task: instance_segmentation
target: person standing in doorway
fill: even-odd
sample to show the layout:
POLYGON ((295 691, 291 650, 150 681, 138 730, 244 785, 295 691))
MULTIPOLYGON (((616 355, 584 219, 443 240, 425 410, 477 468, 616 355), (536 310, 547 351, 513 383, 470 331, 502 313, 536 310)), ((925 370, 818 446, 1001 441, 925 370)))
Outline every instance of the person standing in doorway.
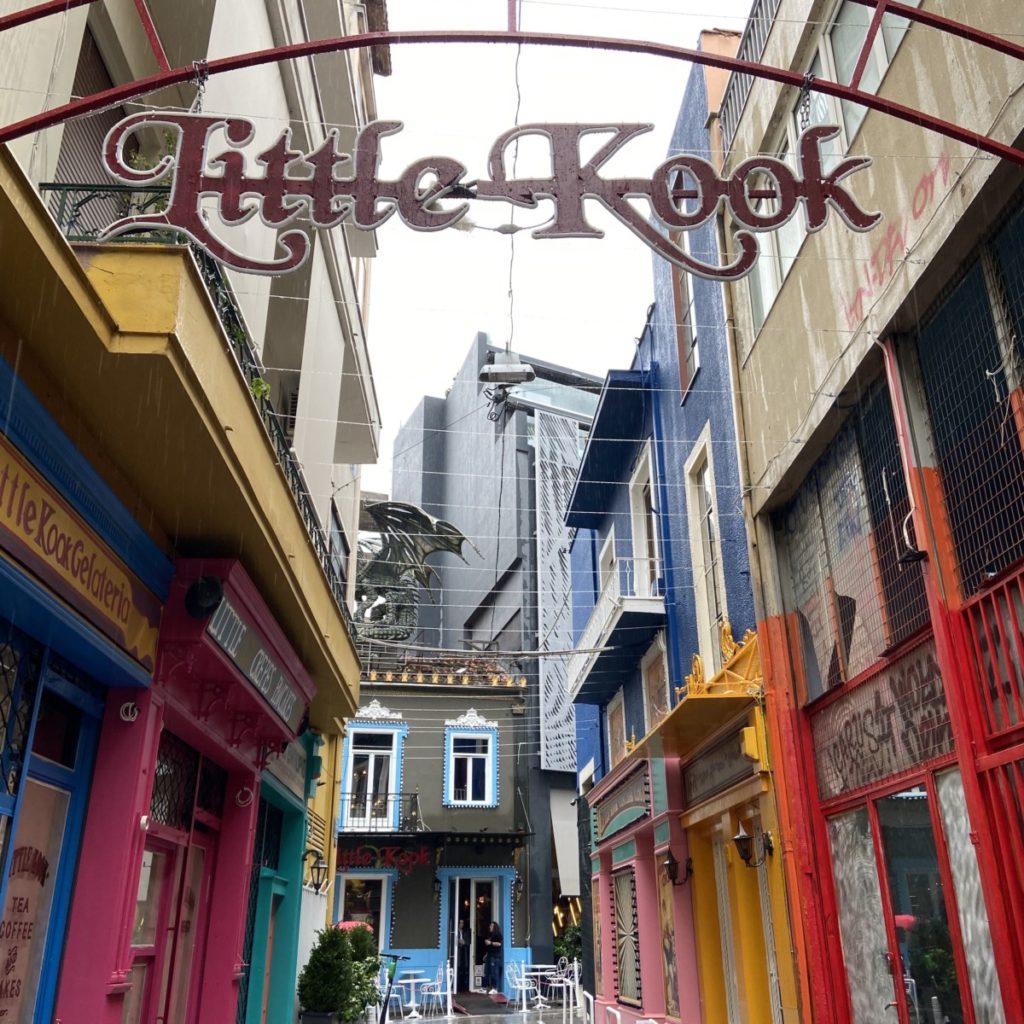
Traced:
POLYGON ((502 985, 503 961, 503 937, 497 922, 492 920, 489 926, 484 943, 485 954, 484 963, 484 986, 489 994, 495 994, 502 985))
POLYGON ((457 938, 457 968, 456 989, 460 992, 465 992, 469 990, 470 965, 472 958, 472 951, 471 932, 465 919, 460 919, 458 923, 457 938))

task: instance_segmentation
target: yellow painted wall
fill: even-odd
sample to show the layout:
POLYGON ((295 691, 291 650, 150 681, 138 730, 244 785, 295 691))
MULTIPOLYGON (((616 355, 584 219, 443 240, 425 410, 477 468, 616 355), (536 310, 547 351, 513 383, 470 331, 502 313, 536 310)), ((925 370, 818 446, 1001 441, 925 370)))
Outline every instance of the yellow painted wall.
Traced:
MULTIPOLYGON (((782 862, 782 848, 771 790, 746 784, 735 787, 736 802, 730 806, 721 794, 710 801, 718 805, 712 814, 686 828, 688 849, 694 865, 692 894, 704 1024, 717 1024, 728 1021, 726 984, 723 963, 721 926, 713 847, 715 835, 721 835, 724 844, 733 955, 735 963, 740 1020, 745 1024, 772 1024, 768 964, 757 870, 742 863, 732 841, 741 823, 752 834, 755 822, 772 835, 774 853, 765 860, 772 931, 777 965, 779 991, 785 1024, 799 1021, 798 991, 791 941, 782 862)), ((757 729, 763 770, 768 768, 762 712, 756 707, 747 714, 747 724, 757 729)), ((699 817, 700 807, 688 809, 687 818, 699 817)), ((767 771, 761 777, 767 782, 767 771)))
MULTIPOLYGON (((343 737, 337 734, 323 735, 318 755, 322 760, 322 770, 314 793, 308 802, 309 816, 312 824, 310 848, 318 849, 323 855, 329 866, 326 885, 329 885, 325 924, 331 923, 335 895, 334 891, 337 857, 337 837, 336 824, 338 813, 343 737), (314 843, 312 834, 318 823, 322 824, 323 836, 321 841, 314 843)), ((312 856, 307 863, 306 881, 309 880, 308 866, 313 862, 312 856)))

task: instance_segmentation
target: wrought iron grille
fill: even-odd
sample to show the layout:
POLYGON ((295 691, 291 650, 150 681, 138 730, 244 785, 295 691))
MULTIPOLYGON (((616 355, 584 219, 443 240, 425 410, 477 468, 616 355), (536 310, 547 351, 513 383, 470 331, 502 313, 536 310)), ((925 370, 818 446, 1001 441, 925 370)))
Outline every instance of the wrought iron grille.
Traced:
POLYGON ((280 858, 280 845, 284 814, 261 797, 259 801, 254 853, 250 879, 245 930, 243 940, 243 969, 239 987, 239 996, 236 1013, 236 1024, 244 1024, 247 1012, 255 931, 255 918, 258 901, 261 869, 265 867, 277 870, 280 858))
POLYGON ((41 651, 11 628, 7 639, 0 643, 0 777, 0 791, 11 797, 17 793, 25 760, 28 734, 38 681, 41 651))
MULTIPOLYGON (((170 191, 170 186, 150 186, 142 191, 133 186, 109 184, 98 186, 50 182, 40 186, 42 192, 49 197, 48 208, 68 241, 94 242, 110 223, 125 217, 149 213, 158 214, 166 207, 170 191)), ((152 241, 166 243, 170 241, 184 242, 184 236, 170 231, 135 232, 129 237, 132 242, 152 241)))
POLYGON ((809 474, 794 500, 776 519, 776 528, 786 565, 784 580, 788 610, 794 614, 792 644, 798 652, 808 700, 869 670, 882 655, 908 639, 929 622, 921 565, 911 560, 916 549, 909 502, 888 393, 882 382, 863 396, 839 434, 809 474))
POLYGON ((280 863, 280 850, 284 819, 284 815, 282 811, 261 798, 258 819, 254 862, 264 868, 277 871, 280 863))
POLYGON ((198 752, 166 729, 161 733, 151 803, 151 814, 154 820, 165 825, 185 831, 191 828, 200 758, 198 752))
POLYGON ((920 330, 917 345, 946 508, 963 594, 969 596, 1024 557, 1024 454, 1021 443, 1021 390, 1024 385, 1024 362, 1021 337, 1024 285, 1019 262, 1024 253, 1024 230, 1019 212, 989 247, 985 247, 920 330))
POLYGON ((419 832, 425 830, 420 809, 418 792, 387 792, 373 793, 362 792, 341 792, 340 797, 340 822, 341 830, 348 833, 388 833, 419 832))

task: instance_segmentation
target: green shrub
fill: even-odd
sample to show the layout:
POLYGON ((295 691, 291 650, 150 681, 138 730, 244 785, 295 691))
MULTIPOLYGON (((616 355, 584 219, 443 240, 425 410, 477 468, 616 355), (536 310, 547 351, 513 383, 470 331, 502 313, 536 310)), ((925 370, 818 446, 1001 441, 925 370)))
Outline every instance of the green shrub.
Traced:
POLYGON ((355 1021, 363 1015, 367 1006, 378 1002, 380 998, 376 983, 380 962, 373 933, 368 926, 360 922, 345 922, 341 925, 319 931, 309 961, 300 973, 298 984, 299 1004, 304 1011, 334 1013, 341 1022, 355 1021))

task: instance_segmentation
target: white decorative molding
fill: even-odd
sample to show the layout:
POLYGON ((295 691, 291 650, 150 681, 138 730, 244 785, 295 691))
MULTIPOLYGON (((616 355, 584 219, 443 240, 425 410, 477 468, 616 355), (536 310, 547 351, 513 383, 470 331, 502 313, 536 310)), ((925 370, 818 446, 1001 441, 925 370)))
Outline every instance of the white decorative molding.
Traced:
POLYGON ((398 712, 394 712, 380 704, 379 700, 375 698, 364 708, 360 708, 356 716, 356 720, 398 720, 402 719, 402 713, 398 712))
POLYGON ((477 712, 475 708, 470 708, 463 715, 456 719, 445 721, 445 727, 497 728, 497 722, 483 719, 477 712))

